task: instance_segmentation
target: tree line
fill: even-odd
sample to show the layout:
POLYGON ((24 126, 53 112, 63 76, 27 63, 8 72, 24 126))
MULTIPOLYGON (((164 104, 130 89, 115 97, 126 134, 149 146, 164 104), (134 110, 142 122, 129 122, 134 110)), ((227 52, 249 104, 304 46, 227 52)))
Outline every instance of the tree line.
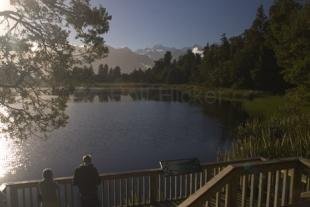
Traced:
POLYGON ((71 83, 75 84, 90 84, 104 82, 118 82, 122 81, 121 67, 117 66, 111 69, 106 63, 105 65, 101 64, 98 67, 97 73, 94 72, 94 68, 91 66, 78 67, 74 67, 72 71, 68 71, 66 75, 70 77, 71 83))

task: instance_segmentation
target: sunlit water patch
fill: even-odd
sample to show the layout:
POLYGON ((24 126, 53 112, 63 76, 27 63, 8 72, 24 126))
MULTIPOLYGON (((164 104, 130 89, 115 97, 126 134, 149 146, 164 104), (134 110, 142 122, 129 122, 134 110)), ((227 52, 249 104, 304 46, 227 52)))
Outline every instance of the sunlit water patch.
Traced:
MULTIPOLYGON (((9 175, 13 175, 15 174, 17 169, 23 167, 24 163, 25 163, 23 158, 24 158, 22 150, 20 143, 18 143, 12 139, 6 134, 0 133, 0 181, 5 177, 9 175)), ((5 116, 6 112, 4 108, 0 108, 0 113, 5 116)), ((1 132, 2 130, 6 126, 4 123, 0 123, 0 128, 1 132)))
POLYGON ((23 161, 21 156, 20 147, 19 145, 12 140, 8 139, 7 139, 2 136, 1 138, 0 136, 0 179, 10 174, 12 175, 16 173, 16 169, 17 169, 23 166, 23 161))

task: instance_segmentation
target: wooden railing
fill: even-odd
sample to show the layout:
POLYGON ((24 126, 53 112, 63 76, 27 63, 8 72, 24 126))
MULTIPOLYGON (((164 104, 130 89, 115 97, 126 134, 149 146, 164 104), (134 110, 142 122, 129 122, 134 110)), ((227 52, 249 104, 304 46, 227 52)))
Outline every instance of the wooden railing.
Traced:
MULTIPOLYGON (((262 158, 228 162, 202 164, 203 172, 171 176, 164 176, 164 175, 161 169, 154 169, 128 172, 101 174, 101 183, 99 187, 100 201, 102 207, 131 206, 140 206, 160 203, 164 202, 183 200, 194 193, 229 165, 247 162, 258 162, 263 160, 262 158)), ((7 207, 40 207, 37 199, 38 193, 38 181, 28 181, 26 182, 10 183, 6 185, 5 193, 6 197, 7 207)), ((80 207, 78 190, 72 184, 72 177, 67 177, 65 178, 59 178, 55 179, 60 187, 60 207, 80 207)))
POLYGON ((179 207, 217 206, 234 207, 272 207, 285 206, 298 203, 303 196, 309 196, 310 180, 310 162, 304 159, 292 158, 287 159, 261 162, 252 162, 230 165, 225 168, 202 187, 180 204, 179 207))

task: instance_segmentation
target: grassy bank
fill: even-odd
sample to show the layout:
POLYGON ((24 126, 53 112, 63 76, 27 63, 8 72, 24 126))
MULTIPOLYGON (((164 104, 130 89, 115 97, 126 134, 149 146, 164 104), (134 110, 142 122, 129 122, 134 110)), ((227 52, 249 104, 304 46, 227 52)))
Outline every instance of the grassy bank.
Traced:
POLYGON ((243 105, 243 107, 248 114, 252 117, 269 117, 276 114, 285 103, 286 101, 285 97, 281 96, 274 96, 266 95, 268 96, 260 97, 256 98, 252 100, 244 100, 243 105))
POLYGON ((284 115, 274 115, 268 118, 253 119, 242 125, 236 130, 235 139, 230 149, 221 153, 220 152, 219 160, 231 160, 255 157, 264 157, 269 159, 283 157, 301 157, 310 158, 310 130, 309 132, 310 121, 309 116, 304 114, 291 114, 286 116, 284 115))
POLYGON ((258 157, 263 157, 271 159, 285 157, 299 157, 310 158, 310 107, 303 103, 297 103, 291 102, 289 97, 285 96, 267 96, 248 101, 244 101, 243 105, 246 111, 250 114, 250 118, 246 123, 242 124, 236 129, 234 139, 231 148, 228 150, 220 153, 219 160, 231 160, 258 157))

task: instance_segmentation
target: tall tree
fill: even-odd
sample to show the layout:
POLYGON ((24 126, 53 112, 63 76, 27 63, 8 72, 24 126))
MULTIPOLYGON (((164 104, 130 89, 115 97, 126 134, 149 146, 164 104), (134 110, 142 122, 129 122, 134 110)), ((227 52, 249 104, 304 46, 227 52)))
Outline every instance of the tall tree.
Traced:
POLYGON ((104 65, 100 64, 98 68, 98 81, 101 82, 107 81, 108 76, 109 68, 107 64, 104 65))
POLYGON ((270 34, 269 38, 271 44, 274 49, 278 62, 284 69, 284 76, 286 80, 297 87, 304 88, 309 91, 310 87, 310 72, 309 68, 310 62, 310 3, 300 4, 293 0, 279 0, 270 8, 270 34))
POLYGON ((116 68, 111 68, 109 72, 109 81, 114 82, 119 82, 121 79, 121 68, 118 66, 114 67, 116 68))
POLYGON ((268 34, 268 19, 264 11, 263 6, 260 6, 257 11, 256 17, 250 29, 246 30, 245 35, 245 50, 251 55, 248 61, 252 63, 249 67, 250 71, 251 85, 248 87, 252 87, 254 89, 272 91, 279 91, 284 89, 284 83, 281 72, 281 67, 278 66, 276 58, 272 48, 267 43, 266 38, 268 34))

